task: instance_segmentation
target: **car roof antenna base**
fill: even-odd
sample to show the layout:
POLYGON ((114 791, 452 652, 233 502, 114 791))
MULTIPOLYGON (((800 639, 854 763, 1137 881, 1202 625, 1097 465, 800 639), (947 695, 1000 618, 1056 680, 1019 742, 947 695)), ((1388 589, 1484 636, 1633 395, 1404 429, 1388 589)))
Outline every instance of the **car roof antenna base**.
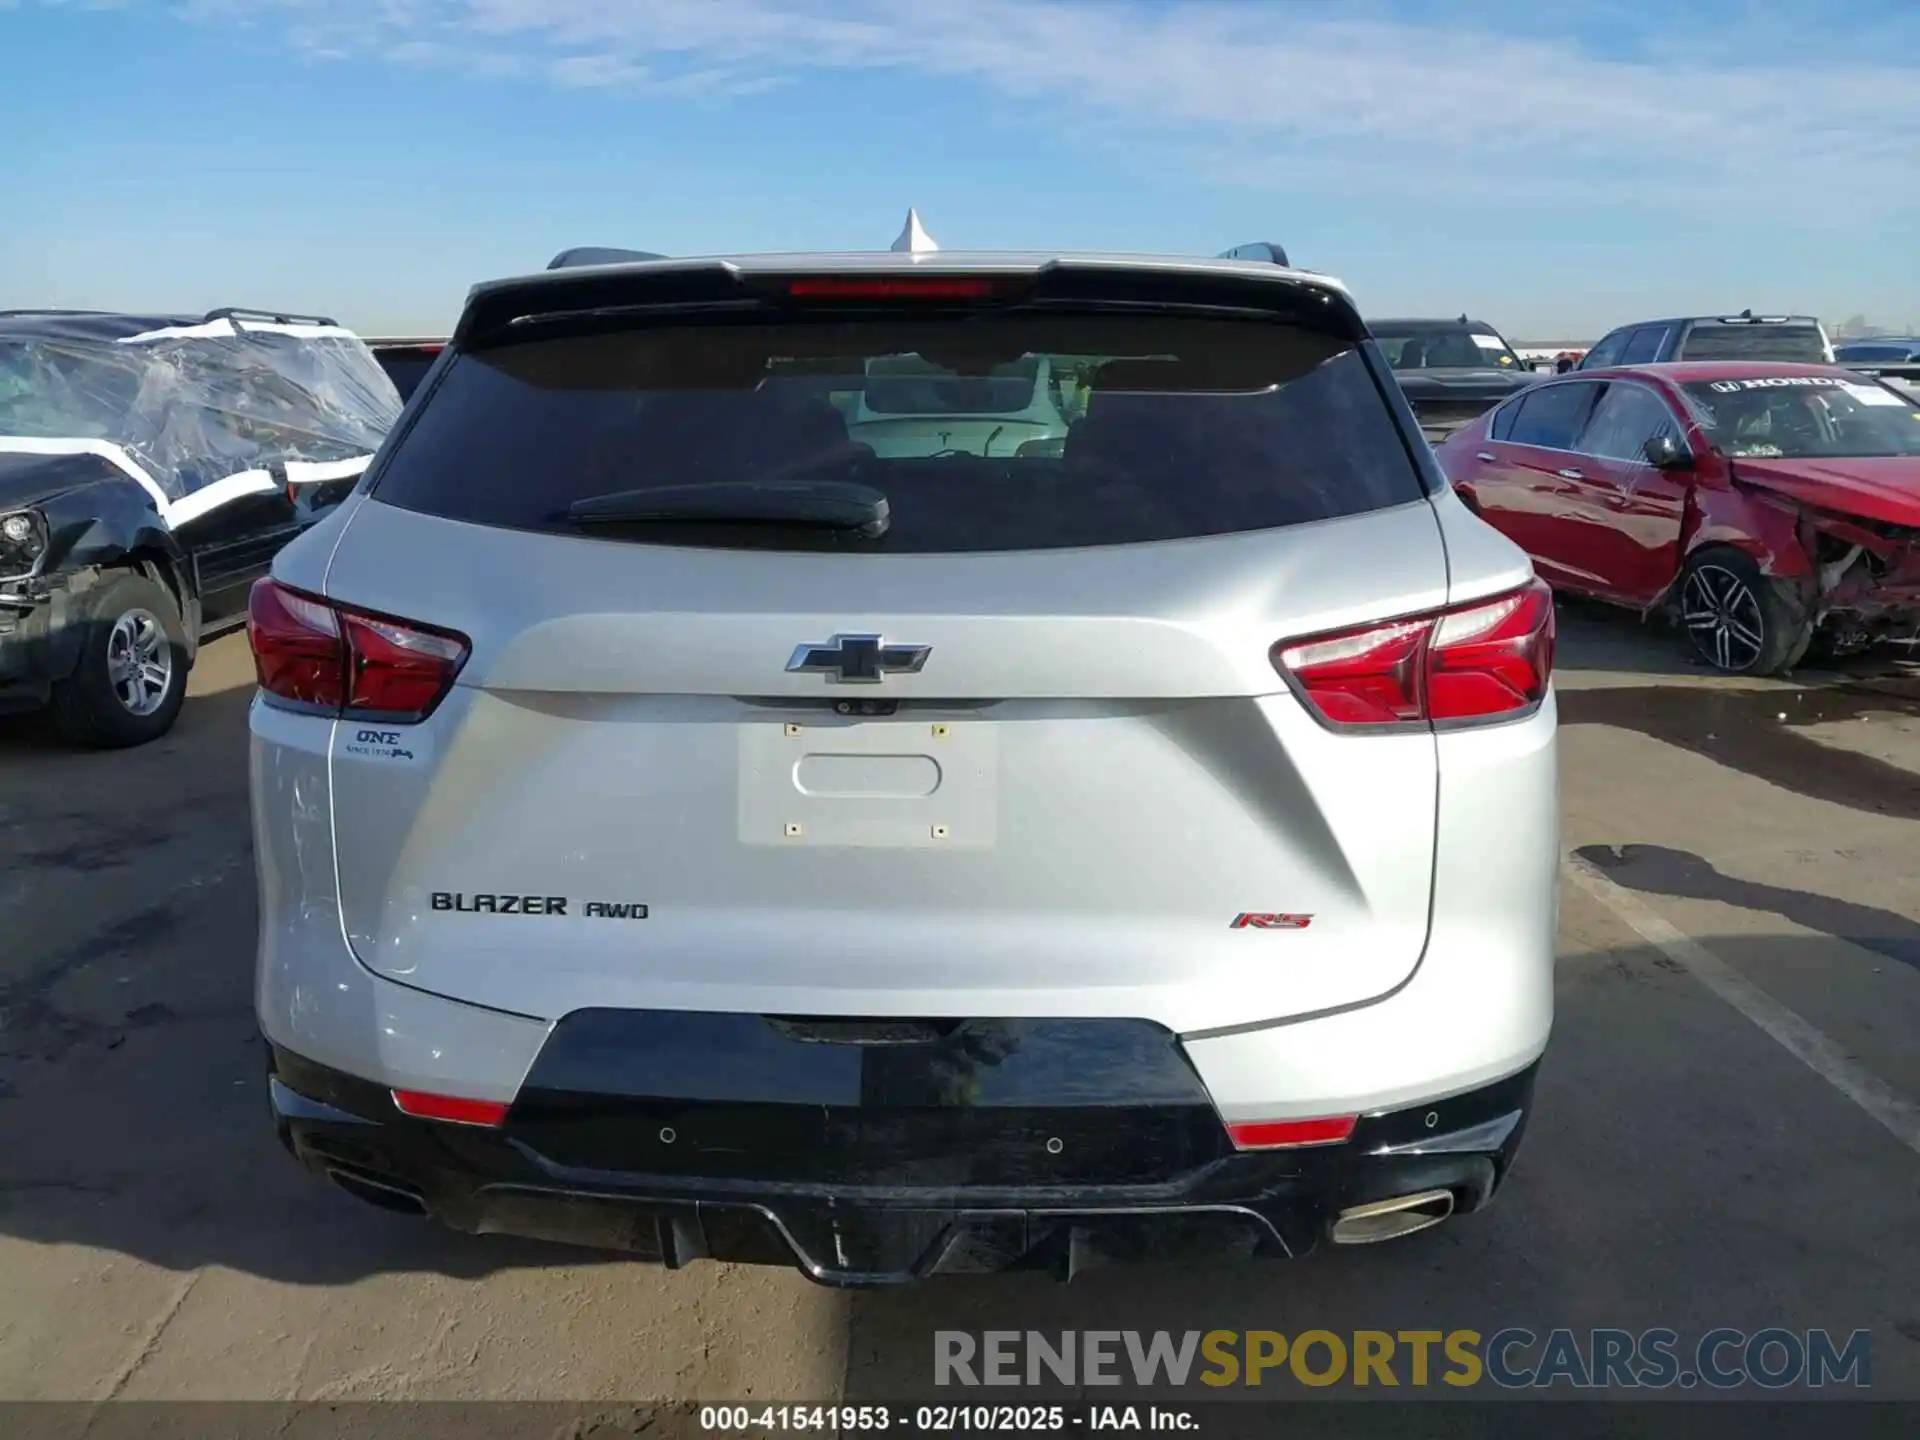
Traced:
POLYGON ((910 207, 902 231, 889 248, 896 253, 927 253, 936 252, 941 248, 924 228, 916 209, 910 207))

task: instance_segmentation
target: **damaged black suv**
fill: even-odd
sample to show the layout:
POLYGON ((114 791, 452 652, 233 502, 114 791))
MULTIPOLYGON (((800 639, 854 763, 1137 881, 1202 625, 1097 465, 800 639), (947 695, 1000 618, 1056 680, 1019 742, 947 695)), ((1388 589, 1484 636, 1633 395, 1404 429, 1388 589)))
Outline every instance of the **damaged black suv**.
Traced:
POLYGON ((361 339, 328 319, 229 309, 191 318, 68 311, 0 312, 0 710, 48 708, 57 732, 70 743, 112 749, 149 742, 173 726, 202 634, 244 614, 248 590, 285 543, 348 495, 400 411, 400 397, 361 339))

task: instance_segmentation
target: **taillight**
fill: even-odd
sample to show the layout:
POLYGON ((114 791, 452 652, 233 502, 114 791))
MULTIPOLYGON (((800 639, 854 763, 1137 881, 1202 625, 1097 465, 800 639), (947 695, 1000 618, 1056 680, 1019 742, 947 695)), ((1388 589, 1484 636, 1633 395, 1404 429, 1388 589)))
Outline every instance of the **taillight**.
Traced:
POLYGON ((260 689, 277 698, 299 705, 338 710, 344 704, 345 648, 336 612, 325 603, 263 579, 255 583, 250 595, 248 629, 260 689))
POLYGON ((1551 677, 1555 636, 1555 615, 1551 589, 1537 579, 1522 590, 1495 600, 1458 608, 1441 615, 1429 643, 1427 673, 1428 713, 1435 722, 1481 718, 1529 709, 1544 697, 1551 677))
POLYGON ((1304 1147, 1344 1143, 1350 1138, 1357 1123, 1357 1115, 1284 1121, 1231 1123, 1226 1126, 1229 1137, 1236 1149, 1241 1151, 1304 1147))
POLYGON ((1270 655, 1277 669, 1290 678, 1322 720, 1335 728, 1461 723, 1512 715, 1535 708, 1545 696, 1551 675, 1555 635, 1552 591, 1538 579, 1511 593, 1429 614, 1276 645, 1270 655))
POLYGON ((448 692, 470 652, 468 639, 453 632, 344 607, 263 578, 250 593, 248 632, 260 688, 274 699, 296 707, 342 716, 408 724, 425 718, 448 692))

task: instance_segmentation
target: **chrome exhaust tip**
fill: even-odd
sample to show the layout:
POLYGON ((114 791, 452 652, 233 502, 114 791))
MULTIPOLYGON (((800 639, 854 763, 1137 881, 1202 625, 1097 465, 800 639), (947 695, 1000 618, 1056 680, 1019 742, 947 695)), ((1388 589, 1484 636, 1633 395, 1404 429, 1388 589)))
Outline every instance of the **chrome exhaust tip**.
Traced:
POLYGON ((1350 1245, 1376 1243, 1412 1234, 1439 1224, 1451 1216, 1456 1206, 1452 1190, 1438 1189, 1383 1200, 1349 1208, 1341 1212, 1332 1226, 1331 1237, 1334 1244, 1350 1245))

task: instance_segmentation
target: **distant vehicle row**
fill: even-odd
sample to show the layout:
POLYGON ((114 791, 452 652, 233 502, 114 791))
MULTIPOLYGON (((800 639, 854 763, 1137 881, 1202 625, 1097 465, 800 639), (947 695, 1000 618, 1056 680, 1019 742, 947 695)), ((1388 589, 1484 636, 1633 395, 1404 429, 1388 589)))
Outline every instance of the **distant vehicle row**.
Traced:
MULTIPOLYGON (((1547 373, 1691 360, 1739 360, 1847 364, 1906 386, 1920 381, 1920 340, 1882 339, 1835 347, 1817 317, 1790 315, 1756 315, 1750 308, 1736 315, 1690 316, 1636 322, 1616 328, 1585 352, 1566 352, 1549 361, 1528 361, 1492 324, 1466 316, 1374 319, 1368 324, 1429 440, 1435 443, 1547 373)), ((439 354, 440 340, 374 341, 374 352, 406 398, 439 354)), ((1043 434, 1033 426, 1045 421, 1045 384, 1030 384, 1028 398, 1003 412, 1010 418, 1005 438, 1014 444, 1056 439, 1065 431, 1056 424, 1043 434)), ((578 246, 553 258, 551 269, 665 259, 654 252, 578 246)), ((1224 251, 1220 258, 1290 264, 1283 249, 1273 242, 1258 242, 1224 251)), ((1055 399, 1056 420, 1066 415, 1055 399)))
MULTIPOLYGON (((201 633, 232 618, 279 548, 345 497, 407 402, 442 360, 444 337, 360 338, 325 318, 226 310, 198 316, 131 316, 59 311, 0 314, 0 709, 51 705, 60 729, 75 740, 102 745, 140 743, 172 724, 201 633)), ((878 459, 966 452, 985 458, 1058 459, 1088 413, 1100 364, 1038 352, 975 366, 950 356, 874 355, 850 369, 822 356, 809 373, 807 421, 823 437, 843 437, 878 459)), ((1463 451, 1448 440, 1465 426, 1503 455, 1513 438, 1489 432, 1523 413, 1515 401, 1548 380, 1489 323, 1466 316, 1371 320, 1367 332, 1426 436, 1457 468, 1463 451)), ((1528 467, 1478 461, 1455 473, 1494 521, 1523 541, 1559 536, 1534 555, 1559 584, 1648 605, 1675 541, 1638 508, 1683 471, 1658 465, 1626 487, 1640 499, 1614 507, 1639 529, 1628 573, 1582 563, 1583 541, 1561 555, 1565 537, 1611 532, 1613 522, 1572 521, 1584 491, 1562 474, 1551 494, 1513 479, 1528 467)), ((1612 330, 1578 361, 1559 357, 1578 377, 1612 375, 1612 367, 1697 359, 1828 362, 1836 352, 1816 318, 1746 313, 1640 322, 1612 330)), ((1885 339, 1842 346, 1838 357, 1884 396, 1920 382, 1920 341, 1885 339)), ((1886 614, 1849 606, 1842 586, 1811 622, 1830 636, 1886 633, 1886 614)), ((663 260, 654 252, 578 246, 555 257, 548 269, 575 270, 663 260)), ((1805 648, 1767 632, 1756 645, 1716 660, 1733 668, 1765 668, 1805 648)), ((1225 251, 1220 260, 1269 263, 1300 273, 1277 243, 1258 242, 1225 251)), ((1849 585, 1876 566, 1900 566, 1863 539, 1849 585)), ((1683 449, 1701 460, 1691 484, 1714 490, 1713 445, 1683 449)), ((1556 389, 1520 428, 1531 434, 1574 392, 1556 389)), ((915 216, 895 248, 933 249, 915 216)), ((1760 577, 1742 571, 1744 590, 1764 602, 1767 559, 1759 557, 1760 577)), ((1676 437, 1698 421, 1692 411, 1673 410, 1676 437)), ((1682 401, 1649 378, 1649 395, 1682 401)), ((1834 564, 1829 544, 1808 564, 1834 564)))
MULTIPOLYGON (((1456 319, 1384 319, 1369 321, 1369 327, 1418 417, 1424 434, 1437 443, 1490 408, 1541 379, 1541 372, 1592 371, 1616 366, 1700 360, 1741 360, 1833 364, 1837 355, 1820 321, 1808 316, 1756 315, 1750 310, 1734 315, 1679 317, 1633 323, 1610 331, 1584 354, 1557 356, 1554 362, 1529 362, 1490 324, 1461 315, 1456 319)), ((1893 378, 1891 345, 1859 357, 1863 369, 1869 360, 1893 378)))

